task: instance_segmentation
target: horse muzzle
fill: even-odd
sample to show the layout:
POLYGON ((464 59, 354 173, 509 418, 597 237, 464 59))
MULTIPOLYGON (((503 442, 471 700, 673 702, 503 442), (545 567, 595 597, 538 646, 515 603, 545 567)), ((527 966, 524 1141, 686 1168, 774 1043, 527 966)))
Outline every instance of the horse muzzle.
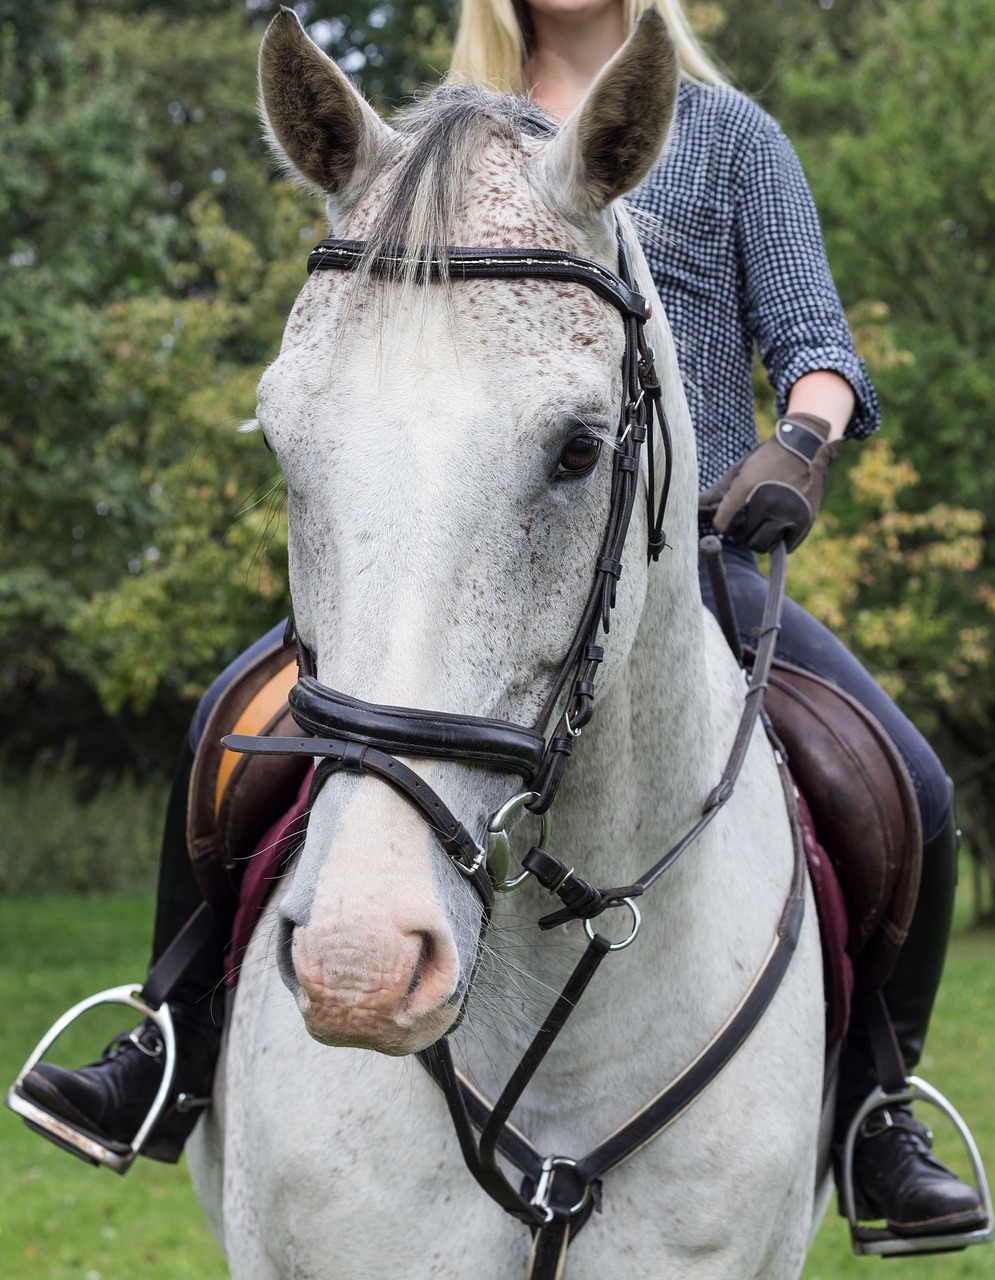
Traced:
POLYGON ((394 902, 391 914, 344 902, 341 916, 334 910, 314 911, 306 924, 297 924, 281 906, 278 927, 278 964, 282 979, 295 998, 308 1033, 322 1044, 365 1048, 392 1055, 416 1053, 447 1034, 459 1020, 468 983, 457 946, 442 909, 429 899, 406 910, 403 902, 394 902))

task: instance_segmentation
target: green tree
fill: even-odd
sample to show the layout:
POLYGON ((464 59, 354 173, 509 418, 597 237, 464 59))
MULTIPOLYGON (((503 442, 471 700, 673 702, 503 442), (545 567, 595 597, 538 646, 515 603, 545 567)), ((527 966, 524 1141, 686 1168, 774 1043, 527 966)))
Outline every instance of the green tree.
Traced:
POLYGON ((4 106, 0 227, 9 251, 0 303, 0 710, 7 742, 26 750, 67 735, 99 744, 105 762, 131 755, 171 757, 191 700, 232 654, 277 617, 286 604, 279 535, 263 550, 256 497, 275 483, 273 461, 256 440, 236 433, 238 422, 253 415, 255 376, 276 348, 284 318, 303 275, 302 251, 325 230, 317 210, 273 176, 256 119, 253 68, 257 38, 241 14, 171 23, 155 12, 139 16, 95 15, 75 31, 55 85, 40 78, 20 120, 4 106), (122 672, 122 653, 131 654, 132 673, 122 672))
MULTIPOLYGON (((8 249, 0 308, 0 714, 4 740, 21 755, 71 736, 104 765, 138 756, 168 760, 195 699, 222 665, 285 611, 287 604, 281 480, 259 438, 236 430, 253 413, 255 380, 278 346, 284 320, 303 277, 303 253, 325 230, 323 210, 275 175, 258 123, 254 70, 259 34, 276 5, 218 0, 202 3, 46 1, 23 12, 0 2, 0 70, 14 91, 0 110, 0 233, 8 249)), ((382 107, 402 101, 426 80, 435 81, 448 62, 450 2, 344 6, 336 13, 300 6, 312 33, 382 107)))
MULTIPOLYGON (((903 705, 932 735, 953 773, 966 783, 963 792, 973 841, 993 854, 995 682, 991 643, 995 595, 995 459, 988 445, 995 384, 990 354, 995 338, 995 73, 995 6, 975 0, 926 0, 918 5, 872 5, 860 17, 856 43, 844 48, 826 36, 812 44, 806 64, 784 67, 778 82, 778 114, 799 148, 822 215, 830 259, 844 299, 880 316, 903 359, 883 362, 873 370, 884 408, 886 438, 897 464, 910 469, 894 493, 894 510, 869 507, 857 491, 833 500, 838 539, 860 541, 872 530, 878 540, 861 569, 859 591, 840 621, 842 634, 885 680, 895 682, 903 705), (969 534, 957 512, 974 512, 969 534)), ((875 327, 857 330, 865 344, 875 327)))

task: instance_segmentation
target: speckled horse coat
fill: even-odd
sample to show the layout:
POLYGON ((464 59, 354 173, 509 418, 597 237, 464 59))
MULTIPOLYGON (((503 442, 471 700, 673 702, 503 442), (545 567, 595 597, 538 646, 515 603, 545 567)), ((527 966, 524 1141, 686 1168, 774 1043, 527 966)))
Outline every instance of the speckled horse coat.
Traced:
MULTIPOLYGON (((533 723, 578 621, 604 525, 623 336, 617 312, 581 286, 533 280, 387 283, 332 271, 311 276, 292 311, 279 357, 261 380, 258 421, 287 478, 291 584, 298 626, 325 683, 367 701, 533 723)), ((348 775, 321 790, 295 870, 257 929, 244 963, 214 1103, 190 1149, 195 1182, 237 1280, 432 1276, 503 1280, 525 1275, 529 1233, 488 1200, 464 1168, 442 1096, 411 1054, 446 1033, 468 1000, 453 1051, 478 1088, 494 1098, 585 943, 579 925, 540 934, 534 923, 550 899, 530 884, 498 901, 485 953, 467 996, 482 908, 416 813, 376 779, 348 775)), ((645 18, 555 139, 520 127, 524 107, 468 91, 441 91, 394 129, 382 123, 285 10, 271 24, 261 51, 261 90, 270 131, 292 169, 327 195, 335 236, 385 244, 557 247, 615 266, 612 201, 639 182, 664 143, 676 86, 676 60, 660 19, 645 18)), ((582 1154, 636 1111, 698 1054, 743 996, 765 956, 792 877, 790 830, 770 749, 758 734, 728 808, 643 902, 644 928, 635 946, 608 958, 513 1117, 540 1150, 582 1154)), ((823 1051, 823 1007, 814 912, 809 911, 787 977, 749 1041, 694 1107, 604 1182, 604 1204, 569 1250, 568 1277, 775 1279, 799 1275, 813 1223, 823 1051)), ((597 884, 628 884, 694 823, 725 762, 742 704, 742 681, 697 589, 695 450, 670 338, 658 305, 651 329, 674 439, 675 471, 667 521, 668 547, 658 566, 645 564, 645 514, 638 503, 599 685, 599 712, 577 746, 556 802, 553 846, 597 884)), ((459 763, 410 760, 472 831, 508 798, 508 776, 459 763)), ((656 297, 634 240, 642 291, 656 297)))

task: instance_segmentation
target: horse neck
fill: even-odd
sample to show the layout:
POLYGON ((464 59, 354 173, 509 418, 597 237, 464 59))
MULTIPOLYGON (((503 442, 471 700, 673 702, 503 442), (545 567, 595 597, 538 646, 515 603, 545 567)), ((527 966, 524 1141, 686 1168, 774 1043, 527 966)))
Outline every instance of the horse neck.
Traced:
MULTIPOLYGON (((555 805, 550 850, 599 887, 629 884, 647 871, 698 820, 703 800, 718 779, 716 736, 729 740, 729 730, 715 723, 705 651, 709 649, 693 565, 664 562, 650 571, 665 580, 651 591, 629 664, 598 704, 595 717, 577 745, 555 805)), ((633 948, 607 957, 545 1061, 517 1116, 547 1142, 572 1125, 580 1107, 591 1106, 607 1129, 623 1120, 658 1088, 662 1072, 674 1076, 700 1049, 702 1024, 718 1026, 726 1015, 696 1007, 699 983, 717 989, 710 954, 713 906, 722 896, 721 858, 708 832, 642 900, 643 928, 633 948), (660 1029, 666 1043, 650 1032, 632 1034, 649 1023, 660 1029)), ((579 921, 545 934, 534 927, 536 918, 559 907, 558 900, 535 888, 498 903, 493 946, 497 958, 479 983, 466 1041, 472 1074, 491 1097, 502 1087, 556 992, 561 989, 586 944, 579 921)), ((620 938, 630 925, 628 911, 620 908, 595 921, 595 927, 609 937, 620 938)))
MULTIPOLYGON (((623 582, 647 574, 644 600, 620 597, 619 611, 641 607, 640 621, 625 666, 597 696, 595 716, 577 743, 554 807, 550 851, 598 886, 629 884, 645 873, 699 819, 704 799, 716 783, 735 723, 735 682, 726 680, 732 694, 717 699, 713 667, 729 667, 730 657, 716 648, 713 630, 705 626, 697 575, 697 499, 690 428, 680 392, 675 390, 667 410, 674 431, 675 475, 666 523, 669 545, 656 564, 640 565, 644 544, 635 526, 625 551, 623 582)), ((562 984, 584 946, 579 924, 542 934, 532 922, 560 905, 541 890, 527 888, 497 904, 494 969, 482 974, 483 1001, 498 1029, 478 1059, 485 1081, 509 1067, 524 1044, 529 1013, 518 1019, 502 1017, 510 966, 527 992, 522 1002, 534 1005, 530 1019, 562 984), (512 933, 511 951, 503 959, 501 931, 512 933), (482 1063, 485 1057, 497 1066, 493 1073, 482 1063)), ((625 968, 632 969, 630 958, 681 983, 693 972, 707 926, 707 899, 720 893, 720 877, 709 838, 669 873, 666 894, 654 889, 638 945, 625 954, 625 968)), ((601 1052, 596 1045, 617 1043, 616 1028, 630 1001, 667 1019, 673 1029, 674 1014, 657 982, 648 995, 645 981, 629 982, 620 992, 595 982, 585 997, 574 1028, 570 1026, 550 1058, 551 1072, 572 1077, 601 1052)), ((622 910, 598 922, 608 936, 618 936, 629 924, 622 910)), ((607 650, 616 639, 615 627, 603 641, 607 650)))

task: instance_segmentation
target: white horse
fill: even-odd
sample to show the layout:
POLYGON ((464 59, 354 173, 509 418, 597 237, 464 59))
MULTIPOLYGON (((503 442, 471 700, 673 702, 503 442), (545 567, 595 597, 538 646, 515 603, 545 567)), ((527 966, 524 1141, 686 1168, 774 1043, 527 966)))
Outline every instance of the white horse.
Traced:
MULTIPOLYGON (((261 380, 258 421, 287 478, 291 584, 298 628, 322 683, 374 703, 534 724, 579 622, 605 526, 622 384, 623 327, 616 309, 582 284, 533 279, 403 280, 329 270, 311 275, 291 313, 280 355, 261 380)), ((376 776, 335 775, 318 794, 295 872, 259 924, 243 966, 214 1103, 190 1149, 194 1180, 237 1280, 435 1276, 503 1280, 526 1274, 530 1232, 490 1200, 465 1169, 441 1091, 411 1055, 449 1032, 461 1073, 495 1099, 586 944, 582 922, 540 933, 535 920, 560 905, 532 881, 498 898, 484 954, 476 963, 482 903, 417 811, 376 776)), ((595 885, 629 885, 694 825, 726 762, 743 703, 743 680, 698 591, 695 445, 670 336, 635 237, 613 202, 645 177, 665 141, 678 80, 673 49, 659 18, 645 18, 558 135, 528 127, 529 111, 467 91, 430 99, 394 130, 382 122, 284 9, 269 27, 260 55, 262 97, 270 132, 293 170, 327 194, 335 236, 387 245, 551 248, 617 268, 615 217, 620 217, 653 318, 648 325, 673 438, 674 467, 661 562, 646 564, 647 513, 637 501, 598 687, 596 716, 577 743, 557 796, 549 848, 595 885)), ((769 952, 794 872, 790 824, 773 753, 758 730, 731 801, 641 902, 644 923, 635 945, 608 956, 514 1112, 514 1125, 543 1153, 579 1157, 623 1123, 700 1054, 745 995, 769 952)), ((604 1180, 603 1203, 571 1245, 565 1272, 574 1280, 608 1276, 772 1280, 799 1275, 815 1220, 824 1057, 823 1002, 816 918, 810 902, 787 974, 746 1043, 687 1111, 604 1180)), ((477 838, 517 786, 507 772, 478 763, 405 759, 477 838)), ((512 844, 518 857, 536 838, 539 824, 526 814, 512 844)), ((625 934, 630 916, 622 909, 595 922, 605 935, 625 934)))

